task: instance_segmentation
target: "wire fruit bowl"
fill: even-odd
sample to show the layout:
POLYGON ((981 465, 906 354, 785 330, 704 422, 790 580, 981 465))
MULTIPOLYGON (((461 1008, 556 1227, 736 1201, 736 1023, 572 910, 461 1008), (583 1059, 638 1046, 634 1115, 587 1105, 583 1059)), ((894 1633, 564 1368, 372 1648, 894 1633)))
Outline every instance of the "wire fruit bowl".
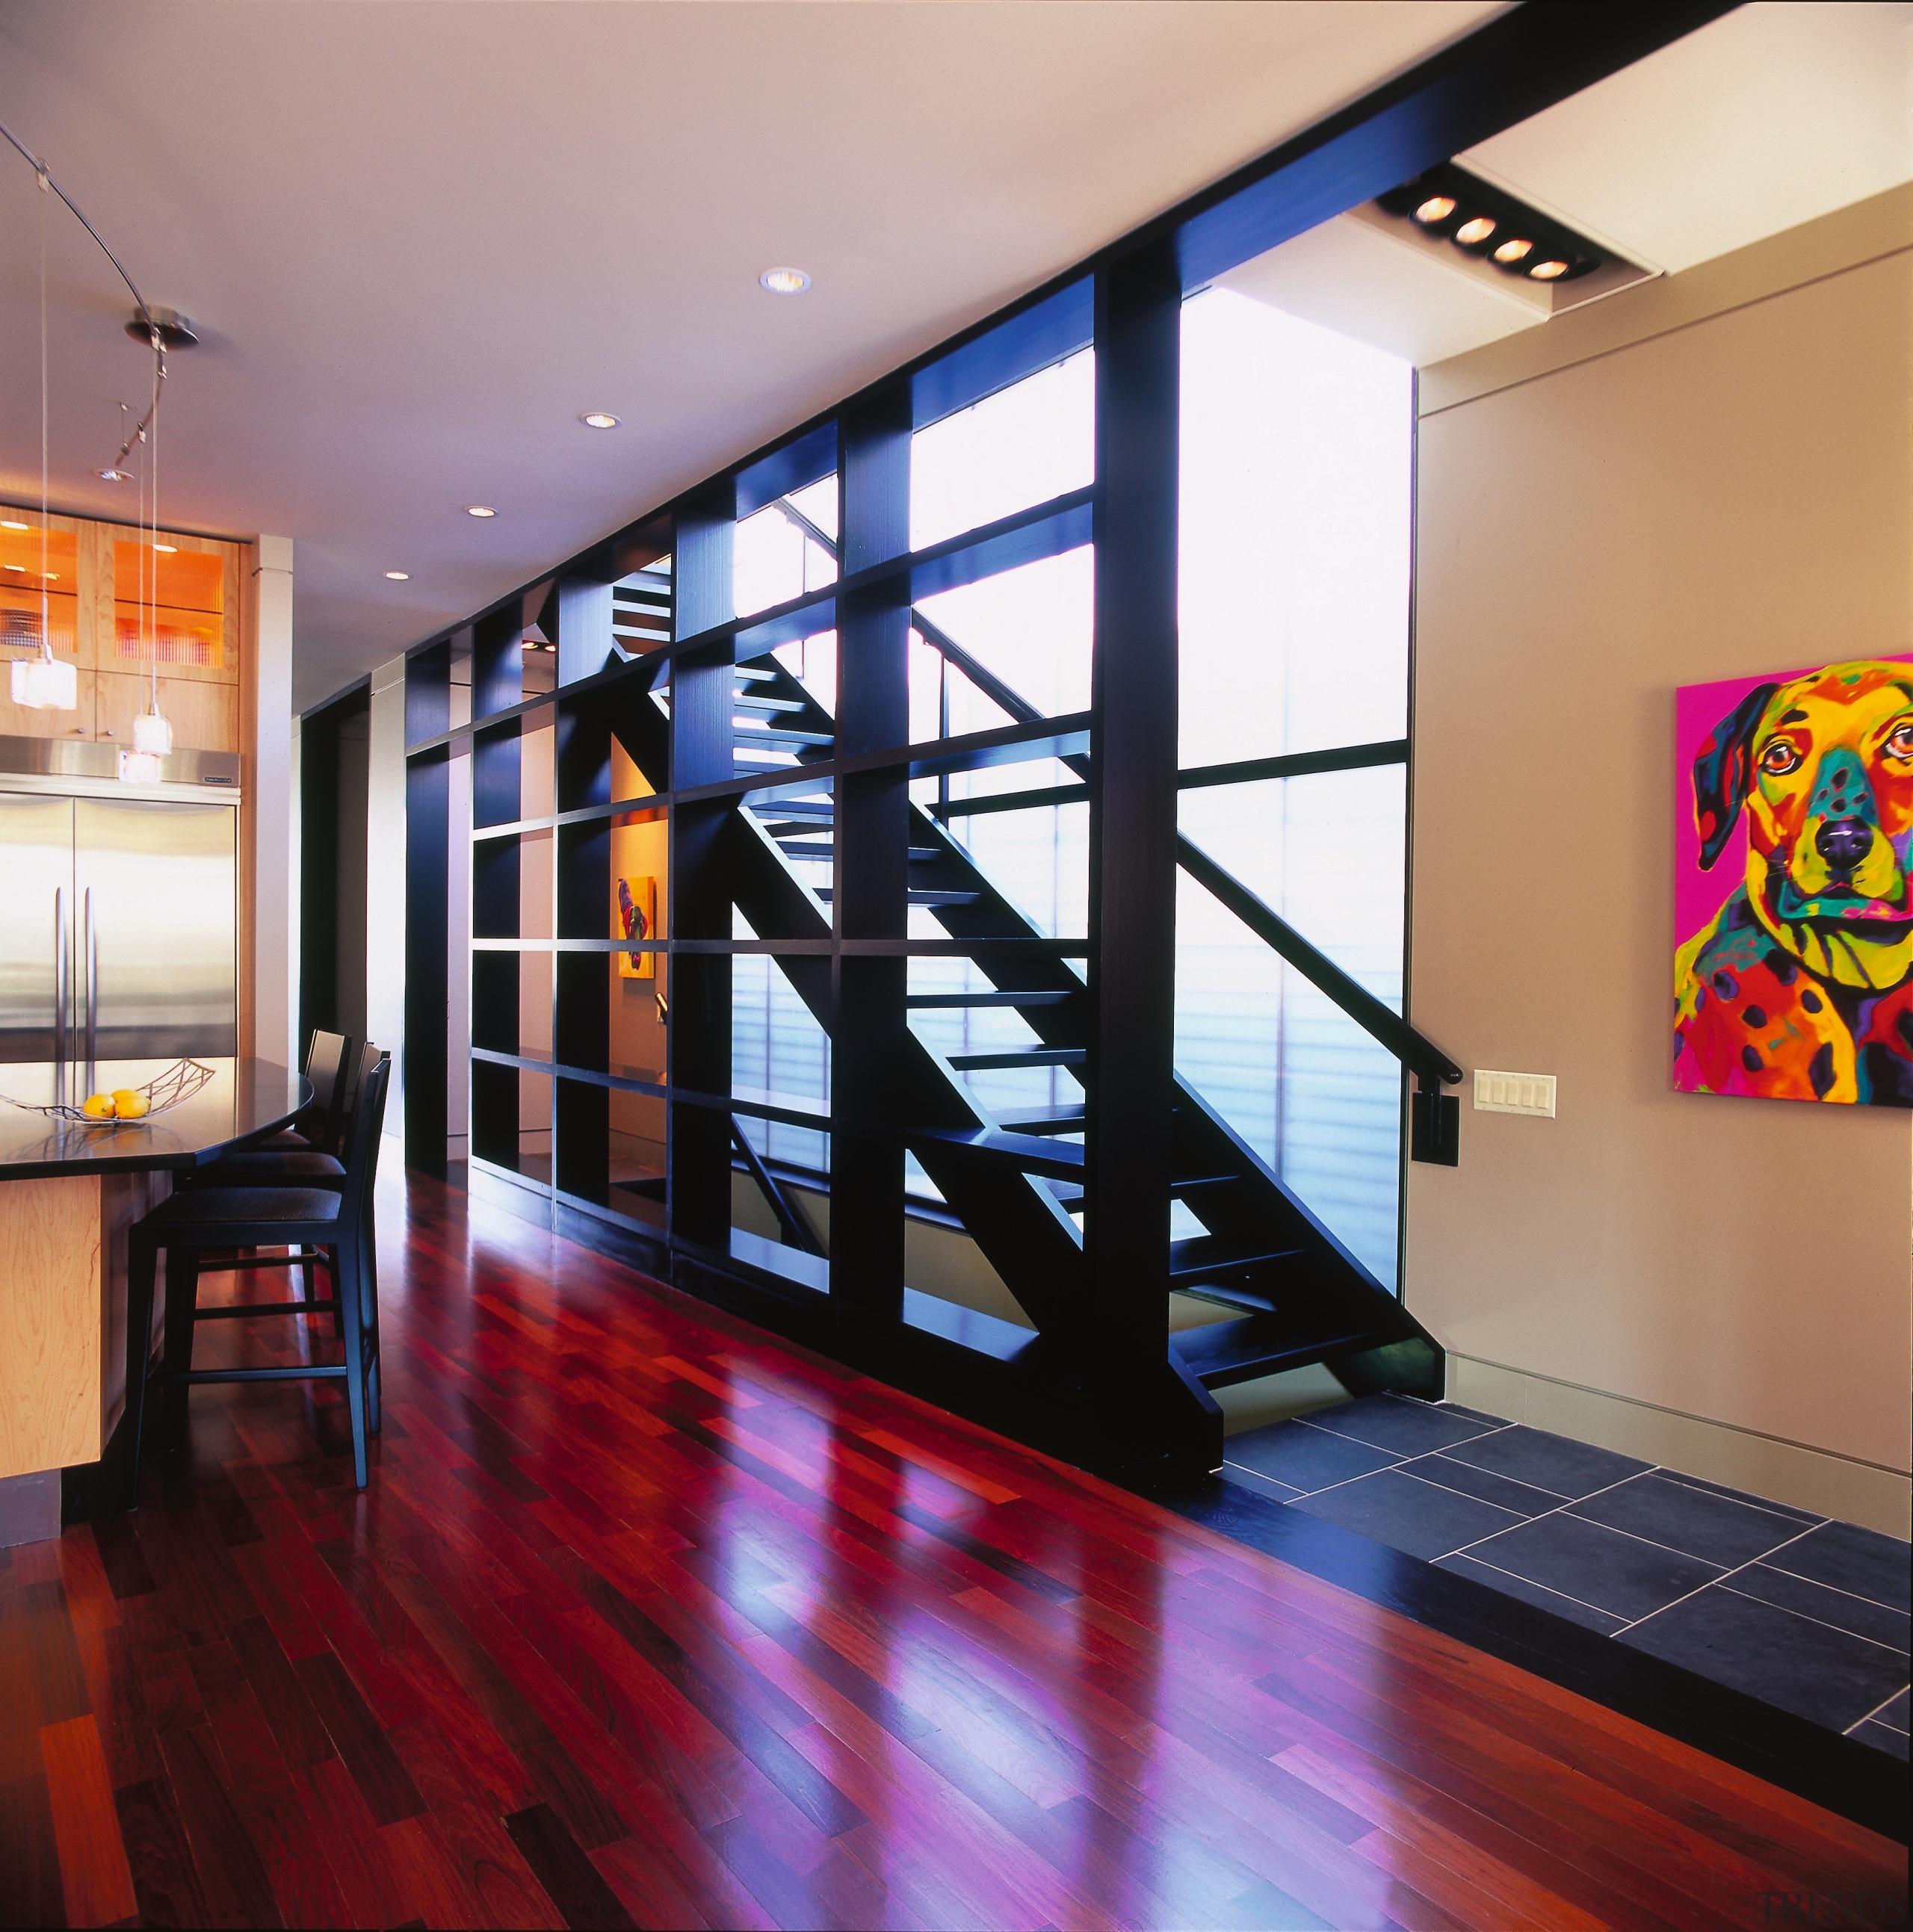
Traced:
POLYGON ((22 1111, 34 1112, 46 1118, 95 1128, 140 1124, 170 1111, 198 1094, 215 1076, 215 1070, 194 1060, 182 1058, 144 1084, 127 1090, 146 1095, 149 1102, 146 1114, 129 1121, 114 1114, 95 1116, 88 1114, 82 1106, 65 1103, 38 1105, 19 1102, 1 1093, 0 1100, 22 1111))

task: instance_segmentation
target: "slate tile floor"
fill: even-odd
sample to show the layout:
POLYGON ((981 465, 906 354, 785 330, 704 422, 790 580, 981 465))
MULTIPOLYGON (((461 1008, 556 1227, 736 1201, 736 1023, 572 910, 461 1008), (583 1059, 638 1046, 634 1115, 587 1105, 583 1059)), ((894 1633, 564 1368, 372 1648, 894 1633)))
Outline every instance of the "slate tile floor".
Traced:
POLYGON ((1903 1759, 1908 1753, 1909 1546, 1893 1538, 1458 1406, 1383 1394, 1236 1435, 1227 1443, 1224 1476, 1239 1486, 1482 1583, 1903 1759))

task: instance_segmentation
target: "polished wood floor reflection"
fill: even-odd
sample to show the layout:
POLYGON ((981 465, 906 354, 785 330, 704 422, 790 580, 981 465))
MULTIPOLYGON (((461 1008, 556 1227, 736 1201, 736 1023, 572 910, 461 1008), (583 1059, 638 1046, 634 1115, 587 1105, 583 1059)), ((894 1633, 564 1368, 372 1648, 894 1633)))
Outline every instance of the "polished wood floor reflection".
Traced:
MULTIPOLYGON (((1473 1928, 1739 1926, 1783 1922, 1770 1894, 1905 1896, 1902 1849, 1691 1749, 1136 1498, 821 1361, 429 1182, 391 1183, 381 1209, 388 1417, 370 1492, 356 1493, 337 1396, 313 1384, 196 1390, 188 1466, 128 1516, 0 1555, 0 1913, 15 1923, 263 1925, 1473 1928)), ((285 1322, 215 1324, 200 1346, 261 1360, 302 1345, 285 1322)))

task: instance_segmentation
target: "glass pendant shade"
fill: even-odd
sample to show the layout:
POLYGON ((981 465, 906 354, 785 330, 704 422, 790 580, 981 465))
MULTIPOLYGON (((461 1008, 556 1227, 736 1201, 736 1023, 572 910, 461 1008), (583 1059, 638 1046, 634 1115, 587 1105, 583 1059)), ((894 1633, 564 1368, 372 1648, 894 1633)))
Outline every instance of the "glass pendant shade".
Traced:
POLYGON ((161 757, 156 753, 140 750, 122 750, 119 755, 119 776, 121 782, 133 784, 158 784, 162 776, 161 757))
POLYGON ((11 694, 13 703, 26 708, 71 710, 77 707, 76 666, 44 655, 39 657, 14 660, 11 670, 11 694))
POLYGON ((173 750, 173 732, 170 721, 156 710, 138 715, 134 723, 134 744, 137 752, 159 755, 168 754, 173 750))

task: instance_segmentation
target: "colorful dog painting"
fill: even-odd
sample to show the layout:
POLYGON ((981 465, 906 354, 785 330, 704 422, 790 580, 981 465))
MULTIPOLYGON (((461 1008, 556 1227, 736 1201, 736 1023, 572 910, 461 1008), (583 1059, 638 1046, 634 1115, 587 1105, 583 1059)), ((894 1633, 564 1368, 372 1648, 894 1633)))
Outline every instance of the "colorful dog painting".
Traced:
POLYGON ((1792 674, 1682 688, 1677 694, 1677 724, 1683 796, 1677 816, 1674 1084, 1680 1090, 1836 1102, 1913 1106, 1913 913, 1907 878, 1913 834, 1913 658, 1840 662, 1792 674))

